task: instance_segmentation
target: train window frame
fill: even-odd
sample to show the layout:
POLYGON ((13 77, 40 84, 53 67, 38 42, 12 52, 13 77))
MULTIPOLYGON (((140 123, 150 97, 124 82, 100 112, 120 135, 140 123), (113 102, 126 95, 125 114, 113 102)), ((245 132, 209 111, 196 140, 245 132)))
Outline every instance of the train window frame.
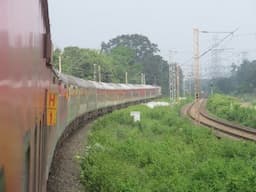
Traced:
POLYGON ((4 192, 5 190, 5 181, 4 170, 0 165, 0 192, 4 192))

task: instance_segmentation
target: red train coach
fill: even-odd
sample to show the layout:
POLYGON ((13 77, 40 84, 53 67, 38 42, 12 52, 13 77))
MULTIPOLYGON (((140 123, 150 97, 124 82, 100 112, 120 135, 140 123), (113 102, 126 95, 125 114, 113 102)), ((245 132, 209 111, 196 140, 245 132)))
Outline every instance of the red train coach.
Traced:
POLYGON ((66 133, 92 116, 116 109, 139 101, 144 101, 158 96, 162 93, 160 87, 148 85, 131 85, 104 83, 83 80, 75 77, 56 73, 52 68, 50 63, 51 53, 51 42, 47 0, 26 0, 25 2, 20 0, 1 0, 0 3, 0 192, 45 192, 51 163, 57 143, 65 137, 66 133))
POLYGON ((0 191, 13 192, 28 191, 29 189, 34 192, 44 190, 45 186, 42 187, 42 181, 46 179, 43 172, 44 168, 40 162, 44 162, 44 157, 43 152, 46 148, 46 144, 43 140, 44 135, 46 135, 45 124, 45 100, 46 90, 51 90, 53 75, 49 66, 49 62, 51 50, 50 31, 47 0, 28 0, 24 1, 16 0, 1 0, 0 3, 0 107, 0 187, 0 191))

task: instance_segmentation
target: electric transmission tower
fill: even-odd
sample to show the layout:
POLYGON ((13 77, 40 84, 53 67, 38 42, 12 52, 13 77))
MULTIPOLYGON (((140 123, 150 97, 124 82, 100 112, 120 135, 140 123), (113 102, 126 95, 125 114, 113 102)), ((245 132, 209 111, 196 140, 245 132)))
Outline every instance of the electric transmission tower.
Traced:
POLYGON ((169 65, 169 80, 170 96, 170 101, 172 102, 179 101, 180 93, 180 73, 181 69, 179 65, 175 63, 169 65))

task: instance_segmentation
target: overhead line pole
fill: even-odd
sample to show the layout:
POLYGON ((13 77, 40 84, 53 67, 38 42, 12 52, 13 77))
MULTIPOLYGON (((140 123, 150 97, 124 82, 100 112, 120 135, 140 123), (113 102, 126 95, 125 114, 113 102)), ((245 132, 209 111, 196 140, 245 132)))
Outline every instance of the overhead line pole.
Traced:
POLYGON ((173 102, 173 87, 172 78, 173 80, 172 73, 172 65, 170 60, 169 67, 169 90, 170 98, 170 102, 173 102))
POLYGON ((125 72, 125 84, 128 84, 128 72, 125 72))
POLYGON ((180 67, 177 63, 175 66, 176 66, 176 71, 175 69, 176 73, 176 101, 179 101, 180 93, 180 67))
POLYGON ((98 69, 98 81, 101 82, 101 66, 99 64, 98 69))
POLYGON ((200 64, 199 57, 200 59, 199 46, 199 29, 195 28, 193 29, 194 47, 193 49, 194 53, 194 87, 195 101, 198 101, 200 97, 200 64))
POLYGON ((59 73, 62 73, 62 54, 60 54, 59 57, 59 73))
POLYGON ((169 70, 169 81, 170 97, 170 101, 171 103, 175 101, 176 101, 177 96, 177 92, 175 91, 177 91, 176 87, 177 89, 176 79, 177 81, 176 76, 176 65, 174 61, 174 54, 178 51, 172 50, 170 52, 169 70))
POLYGON ((93 78, 95 82, 97 80, 97 76, 96 72, 97 74, 96 69, 96 64, 93 64, 93 71, 94 69, 93 74, 93 78))

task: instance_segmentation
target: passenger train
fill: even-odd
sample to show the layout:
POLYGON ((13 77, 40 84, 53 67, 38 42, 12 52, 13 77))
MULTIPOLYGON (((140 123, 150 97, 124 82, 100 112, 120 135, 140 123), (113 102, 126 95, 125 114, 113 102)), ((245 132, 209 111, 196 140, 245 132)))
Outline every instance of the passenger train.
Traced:
POLYGON ((51 60, 52 46, 48 10, 48 4, 47 0, 1 0, 0 3, 0 192, 46 192, 48 175, 56 146, 75 129, 83 123, 96 116, 135 103, 158 97, 161 93, 161 88, 157 86, 145 85, 116 84, 90 81, 59 73, 52 68, 51 60))

